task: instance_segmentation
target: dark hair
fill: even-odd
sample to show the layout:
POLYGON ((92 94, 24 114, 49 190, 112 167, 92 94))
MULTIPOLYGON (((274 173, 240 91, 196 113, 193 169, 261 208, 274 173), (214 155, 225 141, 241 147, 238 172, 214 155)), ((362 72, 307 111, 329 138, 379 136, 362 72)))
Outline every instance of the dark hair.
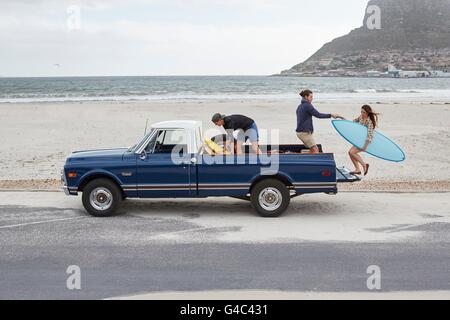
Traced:
POLYGON ((379 113, 377 113, 371 108, 372 107, 368 105, 364 105, 363 104, 362 109, 368 113, 369 117, 373 124, 374 128, 377 127, 378 123, 378 119, 379 113))
POLYGON ((311 90, 307 89, 305 90, 304 90, 300 92, 300 96, 302 96, 304 98, 308 97, 314 93, 311 90))

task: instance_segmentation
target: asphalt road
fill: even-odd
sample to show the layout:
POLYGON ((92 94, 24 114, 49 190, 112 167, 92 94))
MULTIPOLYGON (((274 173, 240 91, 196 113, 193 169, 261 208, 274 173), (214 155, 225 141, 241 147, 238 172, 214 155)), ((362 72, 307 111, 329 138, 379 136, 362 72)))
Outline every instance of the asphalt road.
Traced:
POLYGON ((0 299, 97 299, 132 295, 145 292, 228 290, 279 290, 291 292, 367 292, 367 267, 377 265, 381 272, 381 291, 437 291, 450 292, 450 194, 369 194, 347 193, 336 196, 318 195, 295 199, 286 215, 278 219, 262 219, 255 215, 248 203, 230 199, 125 201, 119 216, 103 219, 89 217, 81 207, 79 198, 69 198, 60 193, 0 193, 0 299), (69 290, 66 285, 67 269, 71 264, 80 267, 81 290, 69 290))

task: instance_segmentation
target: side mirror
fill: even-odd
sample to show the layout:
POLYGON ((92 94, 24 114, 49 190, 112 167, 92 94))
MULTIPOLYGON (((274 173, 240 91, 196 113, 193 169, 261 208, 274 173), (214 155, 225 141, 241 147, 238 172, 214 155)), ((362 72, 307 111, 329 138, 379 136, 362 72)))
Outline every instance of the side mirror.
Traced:
POLYGON ((143 160, 147 159, 147 153, 144 149, 140 155, 140 159, 143 160))

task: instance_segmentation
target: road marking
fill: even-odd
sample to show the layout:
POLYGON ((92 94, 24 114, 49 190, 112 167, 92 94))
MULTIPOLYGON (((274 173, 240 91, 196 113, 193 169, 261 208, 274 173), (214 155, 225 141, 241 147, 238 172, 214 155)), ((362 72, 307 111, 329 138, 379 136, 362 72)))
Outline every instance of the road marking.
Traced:
POLYGON ((158 237, 163 236, 174 235, 179 234, 192 232, 205 230, 214 229, 216 229, 213 227, 197 227, 199 228, 194 228, 182 230, 170 232, 164 233, 160 233, 149 237, 158 237))
POLYGON ((413 224, 405 226, 394 228, 391 229, 386 231, 388 233, 393 233, 403 231, 414 228, 426 225, 430 223, 431 222, 427 222, 425 223, 413 224))
POLYGON ((0 229, 5 229, 19 227, 31 225, 41 224, 48 223, 56 222, 73 220, 78 219, 87 218, 83 216, 82 217, 78 217, 68 218, 57 219, 41 221, 27 223, 17 224, 12 225, 0 226, 0 229))

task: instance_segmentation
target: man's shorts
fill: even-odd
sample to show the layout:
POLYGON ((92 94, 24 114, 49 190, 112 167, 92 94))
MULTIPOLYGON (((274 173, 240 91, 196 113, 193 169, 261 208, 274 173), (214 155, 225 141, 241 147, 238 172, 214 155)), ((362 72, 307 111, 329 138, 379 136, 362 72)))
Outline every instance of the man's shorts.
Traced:
POLYGON ((242 130, 238 130, 236 140, 237 140, 243 143, 248 139, 251 143, 258 143, 259 139, 259 132, 256 123, 252 123, 254 124, 245 132, 242 130))
POLYGON ((313 133, 311 132, 299 132, 298 131, 297 136, 303 143, 307 148, 311 148, 315 146, 317 146, 316 145, 313 133))

